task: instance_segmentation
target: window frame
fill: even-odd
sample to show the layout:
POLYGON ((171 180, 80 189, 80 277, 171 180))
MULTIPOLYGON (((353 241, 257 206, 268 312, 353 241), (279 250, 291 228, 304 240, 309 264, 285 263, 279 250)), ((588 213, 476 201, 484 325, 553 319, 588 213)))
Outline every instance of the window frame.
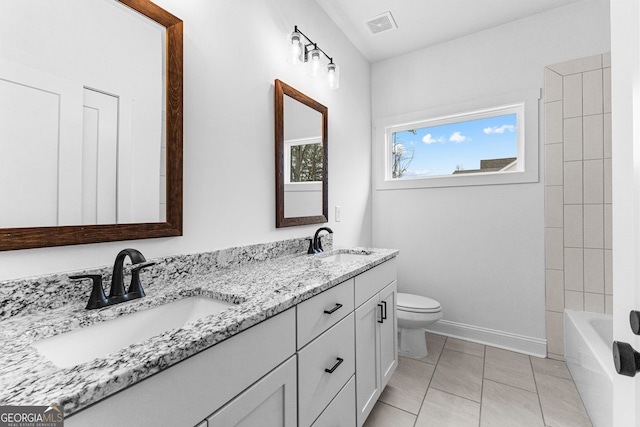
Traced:
POLYGON ((478 101, 476 101, 380 119, 374 125, 375 144, 374 149, 374 169, 376 190, 408 189, 415 188, 447 187, 525 183, 539 181, 538 166, 539 129, 538 115, 540 95, 540 89, 478 101), (508 171, 486 172, 403 178, 391 178, 392 136, 394 132, 466 121, 509 114, 517 113, 518 144, 517 149, 517 169, 508 171))

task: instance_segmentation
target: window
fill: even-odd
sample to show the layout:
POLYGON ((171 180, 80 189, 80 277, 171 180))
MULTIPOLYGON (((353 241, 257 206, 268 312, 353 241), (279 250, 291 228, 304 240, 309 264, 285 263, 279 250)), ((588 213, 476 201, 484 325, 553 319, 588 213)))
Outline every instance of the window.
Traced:
POLYGON ((295 140, 285 141, 285 183, 319 182, 322 181, 323 156, 322 143, 321 137, 295 140))
POLYGON ((467 173, 480 173, 509 171, 517 168, 518 146, 518 111, 508 114, 467 120, 439 121, 418 123, 413 129, 402 130, 390 129, 391 151, 391 178, 398 179, 467 173))
POLYGON ((430 111, 385 119, 376 124, 377 151, 379 159, 376 163, 377 189, 480 185, 537 181, 538 122, 537 103, 540 95, 537 90, 537 96, 529 95, 527 99, 491 107, 469 109, 470 105, 430 111))

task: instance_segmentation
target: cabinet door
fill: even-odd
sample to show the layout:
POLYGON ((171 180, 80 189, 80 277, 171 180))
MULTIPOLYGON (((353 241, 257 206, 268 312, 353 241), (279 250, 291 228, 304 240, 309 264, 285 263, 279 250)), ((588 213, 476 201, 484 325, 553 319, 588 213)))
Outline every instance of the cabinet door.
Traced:
POLYGON ((379 302, 379 295, 377 294, 364 303, 355 311, 356 317, 355 321, 356 345, 356 378, 357 426, 362 426, 377 400, 381 392, 381 380, 379 368, 380 338, 378 323, 381 319, 381 308, 379 302))
POLYGON ((352 377, 311 427, 354 427, 356 424, 356 415, 354 410, 355 404, 355 377, 352 377))
POLYGON ((296 356, 293 356, 288 360, 224 406, 207 419, 208 427, 228 427, 232 426, 253 427, 274 426, 295 427, 297 420, 296 356))
POLYGON ((396 368, 398 363, 397 346, 397 328, 396 313, 397 303, 396 299, 397 293, 397 283, 395 280, 380 292, 380 301, 383 305, 383 309, 384 318, 383 323, 379 324, 380 332, 380 350, 381 376, 382 388, 384 388, 390 379, 396 368))

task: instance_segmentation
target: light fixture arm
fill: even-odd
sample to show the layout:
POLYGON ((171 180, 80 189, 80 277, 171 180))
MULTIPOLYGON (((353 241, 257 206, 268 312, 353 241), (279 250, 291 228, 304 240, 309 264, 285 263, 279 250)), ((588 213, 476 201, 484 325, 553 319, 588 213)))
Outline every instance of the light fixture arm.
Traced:
POLYGON ((328 59, 329 59, 330 63, 333 63, 333 59, 320 48, 320 47, 301 31, 298 28, 296 24, 294 27, 294 33, 298 33, 305 38, 308 43, 304 43, 304 61, 305 63, 308 59, 308 53, 310 49, 309 48, 311 45, 315 49, 319 51, 328 59))
POLYGON ((324 65, 326 72, 326 80, 329 90, 334 90, 339 88, 339 67, 334 63, 332 58, 313 41, 297 28, 297 24, 289 37, 290 44, 289 56, 287 60, 290 64, 295 64, 301 62, 309 64, 309 75, 313 78, 318 78, 323 76, 320 52, 329 60, 329 64, 324 65))

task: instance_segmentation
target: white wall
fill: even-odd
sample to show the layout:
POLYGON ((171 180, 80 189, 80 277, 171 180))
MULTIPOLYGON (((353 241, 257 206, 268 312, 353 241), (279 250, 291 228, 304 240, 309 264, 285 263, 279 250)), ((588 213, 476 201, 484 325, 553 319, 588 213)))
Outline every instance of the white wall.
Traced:
POLYGON ((246 244, 279 240, 313 234, 317 226, 275 229, 274 91, 272 82, 278 78, 327 106, 329 114, 329 186, 330 226, 334 231, 334 242, 338 245, 369 245, 371 241, 370 162, 371 119, 370 66, 314 0, 195 0, 187 2, 179 0, 156 0, 158 4, 182 19, 184 23, 184 237, 0 252, 0 280, 111 264, 117 252, 124 247, 136 247, 149 258, 173 254, 200 252, 246 244), (287 36, 296 25, 331 55, 340 67, 340 89, 332 93, 314 83, 303 73, 287 65, 287 36), (342 205, 342 222, 334 223, 333 205, 342 205))
MULTIPOLYGON (((399 290, 426 295, 441 301, 443 308, 443 317, 457 334, 538 353, 545 336, 544 231, 543 133, 540 131, 540 182, 531 184, 377 191, 373 191, 373 246, 400 248, 398 279, 399 290)), ((574 4, 407 55, 374 64, 372 68, 372 118, 374 122, 387 117, 543 87, 543 66, 608 51, 610 47, 608 0, 586 0, 574 4)))

